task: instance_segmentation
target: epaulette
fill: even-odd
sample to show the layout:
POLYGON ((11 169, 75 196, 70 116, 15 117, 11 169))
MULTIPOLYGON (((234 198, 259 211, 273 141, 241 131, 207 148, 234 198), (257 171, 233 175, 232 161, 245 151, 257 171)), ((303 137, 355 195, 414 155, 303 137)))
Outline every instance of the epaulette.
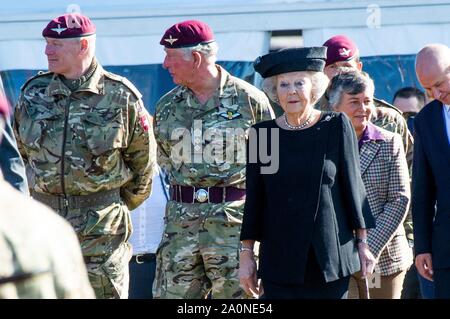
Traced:
POLYGON ((402 111, 393 105, 389 103, 384 100, 379 99, 374 97, 374 103, 376 107, 382 106, 385 107, 390 108, 395 110, 400 114, 402 115, 403 113, 402 111))
POLYGON ((26 80, 24 84, 22 85, 20 90, 23 91, 28 84, 33 80, 42 76, 49 75, 49 74, 53 74, 53 72, 47 71, 48 72, 42 71, 37 71, 39 72, 35 75, 31 77, 27 80, 26 80))
POLYGON ((142 95, 136 87, 126 78, 122 76, 106 71, 105 72, 105 76, 106 76, 111 79, 122 83, 134 94, 137 99, 141 99, 142 97, 142 95))

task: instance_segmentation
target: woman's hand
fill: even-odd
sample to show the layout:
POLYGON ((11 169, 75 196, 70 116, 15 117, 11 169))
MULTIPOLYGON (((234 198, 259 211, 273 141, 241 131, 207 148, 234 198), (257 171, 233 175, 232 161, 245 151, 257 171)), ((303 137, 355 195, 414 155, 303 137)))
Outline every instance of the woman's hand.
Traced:
POLYGON ((360 270, 362 278, 365 278, 367 274, 372 274, 374 271, 375 265, 376 263, 376 259, 371 252, 370 253, 369 246, 365 243, 358 243, 357 245, 360 261, 361 266, 361 270, 360 270))
POLYGON ((260 288, 258 284, 257 275, 257 269, 255 260, 253 252, 245 250, 245 251, 240 252, 239 273, 239 277, 241 286, 248 295, 257 298, 260 294, 260 288))

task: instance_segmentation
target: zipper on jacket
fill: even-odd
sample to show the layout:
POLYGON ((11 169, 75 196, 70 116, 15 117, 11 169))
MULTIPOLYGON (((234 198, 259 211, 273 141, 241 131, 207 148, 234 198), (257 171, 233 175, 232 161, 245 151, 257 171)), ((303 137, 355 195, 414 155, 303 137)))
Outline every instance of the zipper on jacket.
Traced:
POLYGON ((65 180, 65 153, 66 147, 67 129, 69 112, 70 102, 70 96, 65 106, 64 122, 63 139, 62 147, 61 168, 61 184, 63 195, 64 213, 67 214, 68 210, 68 201, 66 197, 65 180))

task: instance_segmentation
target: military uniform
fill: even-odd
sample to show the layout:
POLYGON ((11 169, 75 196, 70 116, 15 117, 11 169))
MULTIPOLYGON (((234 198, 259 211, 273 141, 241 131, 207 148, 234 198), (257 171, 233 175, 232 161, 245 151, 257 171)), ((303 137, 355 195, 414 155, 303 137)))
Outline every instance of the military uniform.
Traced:
POLYGON ((34 201, 21 194, 0 178, 0 299, 23 298, 39 299, 44 298, 94 298, 94 294, 90 285, 77 238, 73 230, 69 224, 45 206, 34 201))
POLYGON ((168 173, 172 191, 172 200, 167 203, 164 234, 157 253, 157 271, 154 283, 154 297, 159 298, 203 298, 210 290, 213 298, 241 298, 245 295, 239 285, 238 272, 238 252, 240 228, 243 214, 245 190, 245 146, 247 130, 255 123, 273 118, 273 113, 268 100, 264 93, 242 80, 235 78, 222 68, 217 66, 220 72, 220 86, 217 94, 211 98, 204 104, 199 103, 192 91, 183 86, 178 86, 161 98, 157 104, 155 116, 155 134, 158 145, 158 162, 168 173), (178 128, 185 128, 188 133, 187 145, 191 146, 183 161, 179 152, 175 151, 180 142, 173 134, 178 128), (223 146, 206 159, 206 150, 213 145, 223 146), (223 133, 226 137, 222 140, 216 138, 223 133), (232 154, 225 154, 228 147, 232 154))
POLYGON ((115 298, 127 296, 128 282, 128 262, 131 256, 131 246, 127 243, 131 230, 129 211, 137 207, 149 196, 151 189, 151 179, 155 163, 156 144, 153 136, 148 114, 143 105, 140 94, 134 86, 124 78, 105 71, 100 65, 96 65, 90 77, 73 90, 64 84, 61 76, 51 73, 40 74, 28 81, 23 87, 15 112, 15 132, 20 152, 34 175, 33 197, 51 207, 72 224, 78 235, 92 285, 98 298, 115 298))

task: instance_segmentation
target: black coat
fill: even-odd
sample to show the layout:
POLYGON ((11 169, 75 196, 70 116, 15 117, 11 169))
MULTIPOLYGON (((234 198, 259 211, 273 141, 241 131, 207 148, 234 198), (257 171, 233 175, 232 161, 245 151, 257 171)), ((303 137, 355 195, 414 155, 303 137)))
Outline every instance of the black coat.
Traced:
POLYGON ((450 147, 445 126, 442 103, 435 100, 423 108, 416 117, 414 122, 415 134, 413 165, 412 209, 414 229, 415 254, 432 253, 433 263, 433 268, 450 268, 450 147))
MULTIPOLYGON (((346 115, 327 111, 318 123, 308 130, 314 129, 313 146, 309 149, 305 149, 299 154, 289 154, 290 145, 280 145, 280 162, 299 156, 306 156, 309 176, 302 179, 301 188, 290 194, 292 188, 284 186, 300 178, 294 174, 286 176, 284 181, 276 174, 260 175, 261 161, 250 163, 251 156, 248 156, 246 183, 247 195, 240 240, 255 240, 260 242, 259 274, 261 279, 283 284, 300 284, 304 282, 305 267, 309 249, 312 245, 326 281, 330 282, 357 272, 360 268, 359 258, 354 238, 354 230, 360 228, 374 228, 375 223, 369 207, 363 182, 361 178, 357 140, 353 127, 346 115), (299 211, 298 207, 301 202, 303 210, 299 211)), ((270 135, 270 129, 278 127, 274 120, 255 124, 257 140, 261 139, 258 129, 267 127, 270 135)), ((267 138, 268 149, 271 150, 271 139, 267 138)), ((250 146, 255 136, 250 135, 250 146)))

